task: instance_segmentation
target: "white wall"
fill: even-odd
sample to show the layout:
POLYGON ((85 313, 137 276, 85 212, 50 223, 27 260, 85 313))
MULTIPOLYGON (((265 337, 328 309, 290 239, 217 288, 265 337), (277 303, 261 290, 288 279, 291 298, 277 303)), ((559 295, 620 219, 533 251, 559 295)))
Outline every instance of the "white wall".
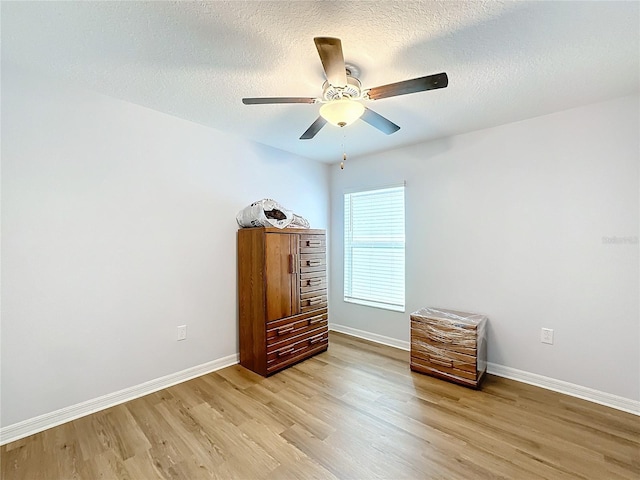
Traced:
POLYGON ((438 306, 485 313, 490 317, 488 361, 635 400, 640 399, 639 244, 605 244, 602 237, 639 237, 639 163, 640 147, 639 98, 635 95, 533 119, 348 161, 344 171, 332 169, 331 254, 331 322, 403 341, 409 341, 409 313, 423 306, 438 306), (343 191, 349 188, 392 184, 406 179, 406 314, 396 313, 342 302, 343 191), (540 344, 540 327, 555 329, 555 345, 540 344))
POLYGON ((238 352, 236 282, 236 212, 263 196, 273 198, 309 219, 314 228, 327 228, 328 218, 329 167, 134 105, 38 79, 3 63, 2 82, 2 257, 1 420, 5 426, 238 352), (188 340, 176 342, 176 325, 188 324, 188 340))

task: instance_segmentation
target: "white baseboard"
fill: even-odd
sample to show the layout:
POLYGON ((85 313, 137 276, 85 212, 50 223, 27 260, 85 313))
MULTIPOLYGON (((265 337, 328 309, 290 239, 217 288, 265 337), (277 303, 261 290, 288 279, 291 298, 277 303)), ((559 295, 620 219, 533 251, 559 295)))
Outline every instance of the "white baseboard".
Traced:
POLYGON ((640 401, 634 400, 564 381, 532 373, 493 363, 488 363, 487 368, 488 373, 561 393, 627 412, 636 415, 640 415, 640 401))
MULTIPOLYGON (((589 401, 640 416, 640 401, 629 399, 575 384, 493 363, 488 363, 487 368, 488 373, 557 392, 589 401)), ((334 331, 404 350, 410 350, 410 342, 403 341, 337 324, 330 324, 329 328, 334 331)))
POLYGON ((238 363, 239 359, 238 354, 234 354, 171 374, 131 387, 61 409, 0 428, 0 446, 8 443, 59 425, 67 422, 157 391, 238 363))
POLYGON ((329 328, 330 330, 367 340, 377 343, 408 351, 410 350, 410 342, 396 339, 360 330, 346 326, 330 323, 329 328))

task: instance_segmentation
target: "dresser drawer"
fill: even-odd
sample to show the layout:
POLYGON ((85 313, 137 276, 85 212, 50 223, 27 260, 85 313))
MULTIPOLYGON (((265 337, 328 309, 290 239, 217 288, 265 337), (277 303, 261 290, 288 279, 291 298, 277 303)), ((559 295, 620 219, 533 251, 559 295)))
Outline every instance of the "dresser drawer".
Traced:
POLYGON ((326 253, 326 244, 325 235, 300 235, 300 254, 321 253, 326 253))
POLYGON ((300 278, 300 290, 301 294, 302 294, 319 290, 326 290, 327 286, 326 277, 326 272, 312 272, 318 276, 315 276, 307 278, 300 278))
POLYGON ((477 350, 477 345, 476 330, 470 331, 456 330, 438 325, 431 324, 425 321, 412 319, 411 326, 412 339, 415 338, 425 343, 439 348, 471 355, 475 355, 477 350))
POLYGON ((320 290, 302 293, 300 296, 300 310, 303 312, 307 312, 327 307, 327 293, 326 288, 320 290))
POLYGON ((310 329, 297 335, 286 337, 288 338, 276 339, 277 341, 270 342, 267 346, 267 354, 276 352, 280 352, 280 356, 282 356, 282 351, 293 345, 318 336, 323 334, 328 331, 327 325, 319 323, 313 325, 310 329))
POLYGON ((327 328, 328 323, 328 314, 326 308, 325 310, 308 313, 274 321, 268 323, 266 335, 268 349, 272 345, 307 332, 314 330, 320 327, 327 328))
POLYGON ((300 254, 300 273, 302 274, 312 272, 326 272, 326 256, 323 252, 319 254, 300 254))
POLYGON ((296 362, 305 358, 310 354, 327 349, 328 345, 328 330, 322 329, 296 338, 282 344, 278 344, 277 348, 273 348, 267 351, 267 372, 271 373, 285 366, 296 362))
POLYGON ((467 383, 471 386, 477 382, 478 376, 475 372, 471 372, 440 364, 441 363, 439 359, 434 360, 430 359, 426 360, 421 357, 411 356, 411 369, 436 376, 443 377, 459 383, 467 383))
POLYGON ((467 372, 470 376, 469 378, 475 379, 477 371, 477 357, 434 347, 419 341, 412 340, 411 345, 411 352, 412 360, 415 358, 431 364, 433 369, 438 369, 444 367, 448 369, 459 370, 467 372))

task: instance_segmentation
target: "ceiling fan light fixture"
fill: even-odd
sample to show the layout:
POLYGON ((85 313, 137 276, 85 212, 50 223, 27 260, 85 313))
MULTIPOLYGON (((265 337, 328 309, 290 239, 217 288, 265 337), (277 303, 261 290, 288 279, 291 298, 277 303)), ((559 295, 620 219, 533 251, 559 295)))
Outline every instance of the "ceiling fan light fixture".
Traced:
POLYGON ((355 100, 345 99, 336 100, 326 103, 321 107, 319 112, 321 116, 331 124, 342 127, 349 125, 361 117, 365 110, 365 106, 355 100))

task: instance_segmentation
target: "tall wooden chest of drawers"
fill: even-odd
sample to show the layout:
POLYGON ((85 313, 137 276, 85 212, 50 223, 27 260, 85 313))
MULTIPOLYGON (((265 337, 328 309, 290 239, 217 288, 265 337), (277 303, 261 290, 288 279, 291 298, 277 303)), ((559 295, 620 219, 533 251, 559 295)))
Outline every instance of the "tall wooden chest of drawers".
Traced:
POLYGON ((324 230, 299 229, 257 228, 242 228, 238 232, 238 280, 240 365, 264 376, 272 374, 290 365, 327 349, 328 343, 327 279, 326 272, 326 238, 324 230))
POLYGON ((484 315, 444 309, 424 308, 411 314, 411 370, 431 375, 474 388, 478 388, 486 372, 487 355, 486 340, 486 331, 487 317, 484 315))

